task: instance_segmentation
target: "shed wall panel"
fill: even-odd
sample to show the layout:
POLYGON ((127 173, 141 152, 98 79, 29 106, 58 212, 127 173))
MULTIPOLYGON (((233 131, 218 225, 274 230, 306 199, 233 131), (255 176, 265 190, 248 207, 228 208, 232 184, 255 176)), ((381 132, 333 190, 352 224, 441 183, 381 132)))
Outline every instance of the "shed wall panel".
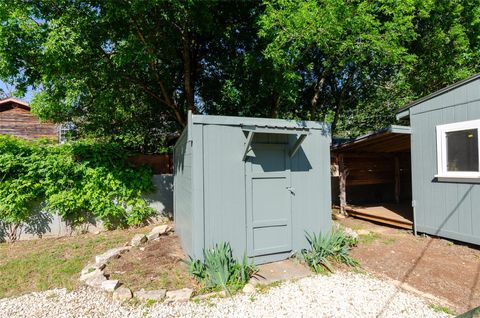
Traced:
POLYGON ((174 148, 174 210, 175 230, 181 239, 182 245, 186 253, 191 255, 193 251, 193 240, 192 236, 193 224, 193 209, 192 204, 193 200, 192 185, 192 149, 191 145, 187 140, 187 130, 185 129, 174 148))
MULTIPOLYGON (((331 230, 331 195, 330 172, 330 138, 317 129, 306 138, 301 147, 292 159, 291 172, 291 179, 292 185, 295 189, 295 194, 292 200, 293 249, 298 251, 309 246, 305 236, 305 232, 326 232, 331 230)), ((297 137, 291 137, 292 144, 297 137)))
POLYGON ((480 243, 480 208, 480 184, 464 182, 459 183, 449 182, 440 182, 435 179, 437 172, 436 126, 439 125, 470 120, 480 119, 480 81, 477 80, 420 104, 412 108, 410 117, 412 130, 412 168, 413 198, 416 202, 415 213, 415 219, 417 230, 432 234, 473 243, 480 243))
POLYGON ((204 125, 204 180, 205 202, 205 247, 210 248, 214 243, 223 242, 229 242, 236 257, 242 257, 246 250, 246 223, 245 200, 245 164, 242 160, 244 148, 245 136, 240 127, 213 125, 204 125))

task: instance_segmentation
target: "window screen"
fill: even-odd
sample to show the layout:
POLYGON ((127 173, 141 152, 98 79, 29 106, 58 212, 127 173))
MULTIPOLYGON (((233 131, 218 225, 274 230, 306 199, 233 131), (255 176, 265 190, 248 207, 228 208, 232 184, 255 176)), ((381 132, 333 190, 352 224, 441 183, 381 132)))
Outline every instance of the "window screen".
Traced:
POLYGON ((479 171, 478 132, 477 128, 466 130, 446 132, 447 163, 447 171, 479 171))

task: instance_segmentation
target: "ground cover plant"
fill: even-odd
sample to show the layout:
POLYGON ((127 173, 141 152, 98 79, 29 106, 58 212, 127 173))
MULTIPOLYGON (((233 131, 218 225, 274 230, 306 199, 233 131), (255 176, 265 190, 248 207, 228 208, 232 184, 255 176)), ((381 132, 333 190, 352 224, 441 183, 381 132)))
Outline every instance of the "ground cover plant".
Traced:
POLYGON ((0 136, 0 222, 7 238, 12 241, 16 240, 19 228, 25 224, 34 223, 40 210, 59 214, 70 226, 74 227, 94 219, 99 220, 109 229, 131 225, 139 225, 154 214, 154 210, 150 208, 145 200, 141 197, 142 193, 152 190, 151 172, 147 168, 134 169, 125 161, 127 153, 115 143, 101 143, 93 141, 80 141, 59 145, 52 144, 47 141, 28 141, 8 136, 0 136))
POLYGON ((188 262, 189 266, 189 272, 199 281, 204 284, 206 290, 216 290, 220 289, 231 292, 242 288, 257 271, 256 267, 251 263, 245 255, 242 261, 237 261, 233 256, 230 244, 225 242, 215 245, 212 249, 203 250, 204 260, 192 259, 188 262))
POLYGON ((311 268, 318 273, 333 272, 332 261, 340 262, 353 267, 357 266, 358 262, 349 255, 349 250, 357 244, 357 240, 349 236, 343 231, 339 229, 335 229, 325 234, 306 233, 306 237, 310 247, 301 251, 300 256, 307 264, 311 268))

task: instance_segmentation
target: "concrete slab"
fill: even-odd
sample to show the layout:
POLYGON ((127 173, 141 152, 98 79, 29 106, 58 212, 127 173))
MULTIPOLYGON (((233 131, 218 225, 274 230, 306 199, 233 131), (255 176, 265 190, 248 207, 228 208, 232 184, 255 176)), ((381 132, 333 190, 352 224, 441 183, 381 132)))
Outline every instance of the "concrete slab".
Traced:
POLYGON ((258 267, 259 271, 255 276, 251 278, 250 283, 254 284, 269 284, 278 281, 282 281, 286 280, 297 279, 305 277, 312 275, 311 271, 306 265, 302 264, 297 261, 290 259, 282 261, 259 265, 258 267))

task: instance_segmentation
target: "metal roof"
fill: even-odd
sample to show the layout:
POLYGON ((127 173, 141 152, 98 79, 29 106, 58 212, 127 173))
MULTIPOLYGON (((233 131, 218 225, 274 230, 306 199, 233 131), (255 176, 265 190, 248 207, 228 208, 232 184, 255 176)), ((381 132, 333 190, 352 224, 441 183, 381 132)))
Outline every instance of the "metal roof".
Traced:
POLYGON ((369 148, 371 152, 375 152, 372 148, 377 148, 385 152, 394 151, 404 148, 403 141, 398 140, 395 136, 405 136, 405 138, 409 138, 411 134, 411 128, 408 126, 391 125, 391 126, 386 127, 349 140, 341 143, 332 145, 331 150, 334 151, 346 151, 361 148, 369 148))
POLYGON ((412 107, 417 105, 428 100, 443 94, 459 87, 468 83, 476 80, 480 78, 480 73, 478 73, 470 77, 445 87, 428 95, 414 101, 410 103, 396 111, 397 117, 397 119, 399 119, 407 116, 406 111, 412 107), (402 116, 399 116, 400 113, 404 113, 405 112, 402 116))
POLYGON ((282 119, 264 118, 243 117, 227 116, 205 115, 192 115, 192 123, 197 124, 204 124, 236 126, 253 126, 261 128, 295 129, 318 129, 330 131, 330 124, 321 122, 311 121, 299 121, 282 119))

